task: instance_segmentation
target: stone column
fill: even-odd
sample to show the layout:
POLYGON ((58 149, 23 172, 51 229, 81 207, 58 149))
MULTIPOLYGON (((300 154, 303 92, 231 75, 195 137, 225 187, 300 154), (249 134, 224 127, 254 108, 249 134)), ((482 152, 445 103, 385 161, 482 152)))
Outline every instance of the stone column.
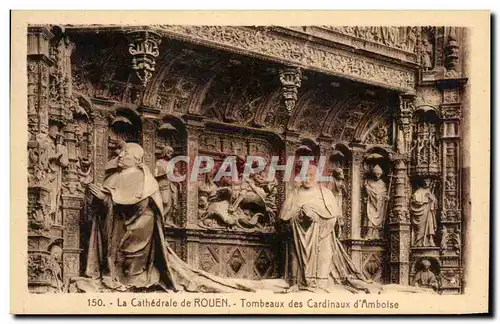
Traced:
POLYGON ((410 189, 408 173, 409 157, 411 142, 411 120, 414 108, 413 101, 415 96, 409 95, 401 95, 399 98, 399 106, 394 115, 396 123, 396 148, 397 154, 392 156, 393 168, 393 183, 392 208, 389 214, 390 250, 390 282, 405 285, 409 285, 409 278, 410 230, 409 199, 410 189))
MULTIPOLYGON (((196 230, 198 226, 197 224, 199 220, 198 209, 198 180, 191 181, 192 170, 194 163, 199 151, 199 135, 204 131, 203 117, 196 115, 187 115, 183 117, 186 121, 186 128, 187 138, 183 140, 186 146, 184 150, 185 154, 189 159, 189 163, 187 163, 186 177, 185 184, 186 192, 183 199, 185 199, 184 205, 186 206, 182 219, 182 223, 184 224, 186 233, 190 232, 190 230, 196 230)), ((191 236, 188 238, 187 233, 181 240, 181 250, 182 258, 189 264, 195 267, 199 267, 199 263, 200 243, 199 238, 191 236)))
POLYGON ((48 26, 29 26, 28 31, 27 57, 28 97, 28 128, 30 135, 28 145, 30 158, 28 165, 29 178, 28 186, 28 289, 33 292, 44 292, 57 290, 57 283, 54 279, 52 265, 54 259, 50 252, 50 245, 53 240, 51 230, 51 222, 49 213, 51 197, 51 192, 49 187, 45 185, 43 173, 35 173, 36 170, 45 172, 44 166, 39 163, 39 157, 43 153, 40 141, 47 135, 49 119, 48 104, 48 93, 49 69, 53 64, 49 54, 50 41, 54 35, 50 31, 48 26), (38 156, 35 160, 30 157, 38 156))
POLYGON ((78 160, 76 145, 76 140, 74 132, 74 125, 70 123, 66 126, 65 137, 65 144, 68 154, 69 166, 65 169, 62 192, 62 212, 63 246, 63 278, 66 280, 72 277, 80 275, 80 222, 82 213, 84 196, 85 190, 79 181, 76 168, 78 160))
POLYGON ((363 178, 362 173, 362 165, 365 153, 365 146, 360 144, 353 144, 351 148, 351 153, 352 157, 351 162, 351 172, 350 176, 351 184, 351 196, 347 198, 351 200, 351 213, 350 217, 351 229, 351 245, 350 243, 351 251, 351 258, 354 264, 360 269, 362 269, 362 260, 363 242, 361 236, 362 203, 361 190, 361 186, 363 178))
POLYGON ((361 217, 362 213, 361 196, 362 168, 362 164, 364 156, 364 146, 357 145, 352 147, 351 172, 351 216, 351 237, 353 240, 357 240, 361 239, 361 217))
POLYGON ((80 276, 80 255, 81 251, 80 244, 80 224, 81 212, 83 208, 83 196, 70 195, 62 195, 63 221, 64 232, 63 237, 63 277, 66 282, 71 277, 80 276))
POLYGON ((440 259, 442 264, 440 276, 441 276, 441 286, 440 288, 443 293, 459 293, 462 288, 462 271, 461 267, 462 245, 462 224, 461 177, 461 122, 462 116, 461 93, 466 80, 457 78, 455 79, 447 79, 438 81, 438 86, 442 90, 443 98, 441 106, 442 118, 441 140, 442 152, 442 193, 440 199, 441 210, 440 219, 441 228, 440 259))
POLYGON ((390 265, 390 282, 399 284, 408 285, 409 281, 410 228, 410 224, 407 193, 408 191, 408 157, 405 155, 398 155, 393 158, 394 168, 393 173, 394 181, 393 207, 389 215, 390 265))
POLYGON ((142 130, 141 143, 144 150, 144 162, 149 168, 152 172, 154 171, 156 159, 155 158, 155 150, 156 134, 159 120, 154 117, 148 116, 142 118, 142 130))
POLYGON ((92 158, 94 162, 94 174, 95 182, 101 184, 104 180, 106 164, 108 160, 108 132, 110 120, 109 114, 104 110, 94 109, 92 112, 92 117, 94 124, 94 138, 92 142, 94 143, 94 155, 92 158))
POLYGON ((198 154, 199 145, 198 140, 199 136, 204 129, 204 125, 202 121, 202 117, 193 115, 185 116, 186 122, 187 137, 186 148, 186 154, 189 158, 189 162, 186 173, 187 195, 186 213, 187 218, 185 223, 187 228, 192 228, 197 227, 198 217, 198 182, 196 178, 195 181, 191 181, 191 177, 193 165, 198 154))
MULTIPOLYGON (((470 228, 471 206, 470 187, 471 183, 470 178, 470 163, 471 159, 470 142, 470 84, 468 83, 463 86, 461 99, 462 107, 461 140, 462 156, 461 170, 462 184, 461 188, 462 196, 463 234, 463 252, 462 256, 465 261, 470 253, 470 228)), ((464 75, 469 76, 470 70, 470 30, 464 27, 462 40, 464 44, 462 54, 465 59, 462 60, 463 65, 462 70, 464 75)), ((471 289, 467 285, 468 274, 471 267, 467 265, 467 262, 462 262, 462 269, 464 274, 462 283, 463 283, 462 291, 467 293, 467 289, 471 289)))

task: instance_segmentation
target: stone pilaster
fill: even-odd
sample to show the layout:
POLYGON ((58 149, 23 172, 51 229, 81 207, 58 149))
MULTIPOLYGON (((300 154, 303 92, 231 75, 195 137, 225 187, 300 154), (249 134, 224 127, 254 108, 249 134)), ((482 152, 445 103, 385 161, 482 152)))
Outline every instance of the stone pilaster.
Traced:
POLYGON ((51 189, 44 183, 46 167, 40 164, 42 152, 41 141, 48 134, 49 115, 48 98, 49 70, 53 63, 49 54, 50 41, 54 35, 50 31, 48 26, 29 26, 28 31, 27 57, 28 95, 28 128, 30 135, 28 147, 30 157, 28 167, 29 176, 28 199, 28 285, 30 292, 41 292, 54 291, 57 287, 52 266, 54 259, 50 253, 50 249, 53 238, 51 231, 52 220, 49 214, 51 199, 51 189))
POLYGON ((400 284, 408 285, 410 269, 409 261, 411 240, 410 233, 409 199, 410 187, 408 174, 409 166, 409 156, 411 144, 411 123, 414 106, 413 101, 415 96, 409 95, 401 95, 399 98, 399 106, 396 110, 394 116, 396 123, 396 148, 397 154, 392 156, 393 170, 393 180, 392 207, 389 217, 390 277, 390 282, 400 284))
POLYGON ((440 200, 441 209, 440 218, 440 258, 442 266, 440 271, 441 283, 440 290, 444 293, 459 293, 462 288, 462 225, 461 176, 461 129, 462 109, 461 98, 466 79, 457 78, 438 80, 437 84, 442 93, 442 103, 440 107, 442 118, 441 138, 442 160, 442 174, 441 185, 442 189, 440 200))
POLYGON ((351 201, 351 238, 355 240, 361 239, 361 217, 362 213, 361 196, 362 169, 362 165, 365 152, 364 146, 357 145, 352 147, 352 151, 351 168, 351 197, 349 197, 351 201))
POLYGON ((149 168, 149 169, 153 171, 155 166, 155 148, 156 134, 158 126, 158 119, 149 116, 142 118, 142 130, 141 143, 145 153, 144 158, 144 162, 149 168))
POLYGON ((108 131, 110 122, 108 113, 105 111, 96 109, 92 111, 92 117, 94 124, 94 136, 93 143, 95 143, 95 147, 93 159, 94 163, 94 177, 96 183, 102 183, 104 179, 106 166, 108 159, 108 131))
POLYGON ((410 224, 407 193, 408 189, 408 160, 407 156, 393 156, 394 169, 393 172, 394 181, 392 209, 389 216, 390 276, 390 282, 405 285, 409 284, 409 264, 410 242, 410 224))
POLYGON ((198 139, 204 128, 204 125, 201 117, 193 115, 185 116, 186 122, 187 138, 185 151, 189 161, 186 174, 187 193, 186 212, 186 221, 185 223, 187 228, 193 228, 197 227, 198 217, 198 180, 191 181, 191 176, 194 162, 198 155, 199 147, 199 143, 198 139))
POLYGON ((83 197, 67 195, 62 195, 63 221, 63 226, 64 230, 63 239, 64 240, 63 247, 63 277, 65 280, 71 277, 78 276, 80 275, 80 255, 81 251, 80 244, 80 224, 81 212, 83 208, 83 197))

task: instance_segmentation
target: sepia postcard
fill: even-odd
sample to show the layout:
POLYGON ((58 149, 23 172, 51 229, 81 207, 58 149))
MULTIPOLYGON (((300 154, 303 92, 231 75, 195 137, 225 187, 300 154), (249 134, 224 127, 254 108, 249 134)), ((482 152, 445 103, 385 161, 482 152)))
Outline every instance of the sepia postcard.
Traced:
POLYGON ((13 11, 11 23, 11 314, 477 314, 490 312, 489 282, 490 228, 490 13, 486 11, 177 11, 13 11))

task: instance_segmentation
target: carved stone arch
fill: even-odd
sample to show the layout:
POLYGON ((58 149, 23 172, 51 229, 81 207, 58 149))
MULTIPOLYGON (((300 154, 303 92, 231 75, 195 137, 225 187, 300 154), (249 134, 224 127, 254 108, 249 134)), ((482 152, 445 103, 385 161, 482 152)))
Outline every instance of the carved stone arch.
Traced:
POLYGON ((230 99, 233 95, 234 91, 234 85, 238 85, 244 81, 244 78, 240 78, 236 82, 227 75, 234 65, 228 64, 228 62, 220 60, 212 69, 213 73, 202 86, 197 89, 195 99, 193 99, 189 108, 191 112, 213 119, 220 121, 225 121, 230 99))
POLYGON ((254 124, 258 126, 265 126, 267 117, 270 112, 275 112, 281 108, 281 104, 276 107, 272 105, 276 98, 281 96, 281 89, 278 88, 268 93, 267 97, 261 104, 258 108, 255 114, 254 120, 254 124))
POLYGON ((224 65, 222 61, 219 61, 213 68, 214 73, 207 79, 207 81, 197 87, 195 91, 195 95, 191 101, 188 108, 188 112, 194 114, 200 114, 202 104, 205 99, 207 94, 212 86, 218 75, 224 71, 224 65))
POLYGON ((331 151, 333 154, 336 150, 337 151, 341 153, 345 156, 346 159, 351 159, 352 153, 352 151, 350 147, 348 142, 344 141, 335 141, 331 146, 331 151))
POLYGON ((147 106, 153 107, 157 108, 157 101, 158 91, 164 79, 168 77, 168 73, 171 68, 182 56, 180 55, 174 55, 179 53, 177 52, 170 52, 164 56, 166 57, 162 61, 164 62, 153 76, 145 89, 143 99, 143 103, 147 106))
POLYGON ((301 137, 298 142, 298 146, 296 147, 295 154, 300 156, 304 156, 310 154, 315 157, 316 160, 320 155, 321 151, 319 142, 315 139, 310 137, 301 137), (305 154, 307 150, 311 153, 309 153, 305 154))
POLYGON ((338 140, 345 139, 342 135, 344 133, 344 129, 346 125, 347 118, 350 114, 350 110, 361 102, 359 95, 349 95, 336 106, 336 109, 332 109, 330 114, 324 124, 323 131, 326 135, 331 136, 338 140))
POLYGON ((117 106, 113 107, 114 116, 111 121, 110 126, 110 132, 109 136, 111 141, 109 143, 112 147, 114 141, 116 145, 120 142, 131 142, 140 143, 142 134, 142 122, 141 117, 137 111, 129 107, 117 106), (114 135, 117 138, 113 138, 114 135))
POLYGON ((421 105, 417 107, 416 107, 414 111, 414 116, 424 113, 428 114, 430 113, 435 114, 435 117, 439 120, 441 121, 443 117, 439 109, 436 107, 432 105, 421 105))
POLYGON ((385 178, 388 178, 388 176, 392 171, 392 151, 386 147, 379 145, 373 145, 366 148, 365 153, 363 160, 363 167, 365 171, 369 173, 371 168, 372 167, 378 164, 382 169, 385 178))
POLYGON ((364 142, 368 134, 376 128, 382 123, 384 122, 388 112, 390 111, 389 107, 385 105, 376 105, 365 114, 359 123, 354 135, 354 140, 358 142, 364 142))
POLYGON ((297 101, 293 114, 290 117, 287 125, 287 129, 291 130, 295 130, 298 122, 300 121, 300 117, 307 108, 308 108, 308 104, 310 100, 316 92, 318 91, 314 89, 310 89, 303 93, 297 101))
POLYGON ((342 109, 344 107, 348 106, 355 99, 353 96, 345 95, 341 95, 336 98, 337 100, 331 108, 327 117, 326 117, 322 127, 321 134, 326 136, 330 136, 334 122, 334 121, 339 113, 342 109))

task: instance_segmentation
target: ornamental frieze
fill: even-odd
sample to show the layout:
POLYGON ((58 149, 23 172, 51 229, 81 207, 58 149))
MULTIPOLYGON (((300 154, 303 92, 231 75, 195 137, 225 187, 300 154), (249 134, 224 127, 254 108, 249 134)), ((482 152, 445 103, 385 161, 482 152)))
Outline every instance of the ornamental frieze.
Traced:
POLYGON ((224 26, 156 25, 153 27, 173 37, 193 42, 201 42, 211 46, 227 49, 231 51, 243 53, 300 66, 305 68, 364 82, 404 91, 413 91, 415 84, 415 73, 410 69, 397 68, 378 61, 373 61, 368 58, 349 53, 324 49, 313 44, 307 47, 301 42, 279 36, 269 31, 244 27, 224 26))

